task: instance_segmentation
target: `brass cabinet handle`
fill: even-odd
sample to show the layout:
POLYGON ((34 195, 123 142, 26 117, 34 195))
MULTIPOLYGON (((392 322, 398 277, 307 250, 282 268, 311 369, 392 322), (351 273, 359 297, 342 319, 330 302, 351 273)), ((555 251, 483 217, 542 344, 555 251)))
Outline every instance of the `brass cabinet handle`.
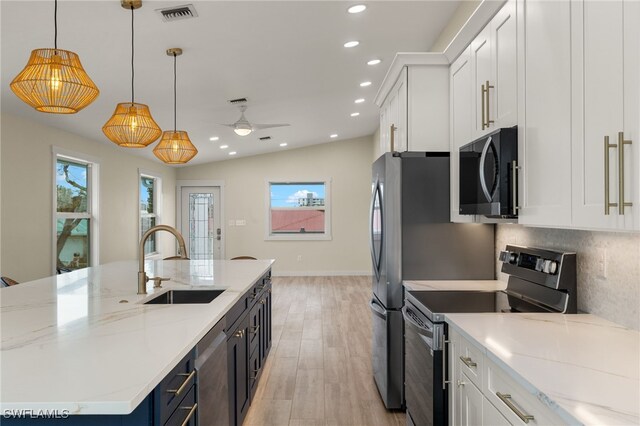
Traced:
POLYGON ((245 329, 242 329, 237 331, 232 335, 235 337, 240 338, 244 338, 245 333, 244 330, 245 329))
POLYGON ((489 126, 486 124, 486 117, 485 102, 485 98, 487 91, 484 84, 482 84, 481 87, 481 100, 482 114, 481 118, 482 122, 482 130, 485 130, 484 129, 489 126))
POLYGON ((179 395, 186 389, 187 385, 195 375, 197 371, 193 370, 190 374, 182 373, 178 374, 178 376, 186 376, 186 378, 179 388, 177 389, 169 389, 165 392, 171 393, 173 393, 177 396, 179 395))
POLYGON ((195 404, 191 407, 183 406, 185 407, 179 407, 180 409, 185 410, 189 410, 189 412, 187 416, 183 422, 181 426, 187 426, 189 422, 197 410, 198 404, 194 403, 195 404))
POLYGON ((633 144, 631 140, 624 140, 624 132, 618 132, 618 148, 619 154, 618 158, 619 164, 619 191, 618 206, 620 215, 624 215, 624 211, 625 207, 631 207, 632 203, 628 203, 624 201, 624 188, 625 184, 624 167, 624 146, 633 144))
POLYGON ((457 387, 461 387, 466 385, 466 382, 459 380, 457 380, 457 387))
POLYGON ((257 334, 260 328, 259 324, 258 326, 252 326, 252 331, 250 331, 254 334, 257 334))
POLYGON ((250 375, 249 379, 251 380, 255 380, 253 381, 257 380, 257 376, 259 372, 259 370, 253 370, 251 371, 255 374, 254 375, 252 378, 250 375))
POLYGON ((466 357, 460 356, 459 358, 466 366, 470 368, 474 368, 477 367, 477 363, 473 361, 470 357, 466 357))
POLYGON ((259 303, 264 305, 265 303, 265 299, 261 299, 259 302, 259 303))
POLYGON ((496 394, 500 400, 506 404, 524 423, 528 423, 529 421, 534 420, 534 416, 526 414, 521 411, 511 402, 511 398, 512 398, 510 394, 503 394, 497 391, 496 394))
POLYGON ((485 88, 486 110, 486 128, 490 128, 490 124, 494 124, 494 121, 490 119, 490 102, 489 89, 492 89, 496 87, 490 84, 488 80, 486 82, 485 88))
POLYGON ((397 129, 397 127, 393 124, 391 124, 390 129, 390 152, 394 152, 395 150, 395 146, 394 148, 395 142, 395 132, 397 129))
POLYGON ((618 147, 618 144, 611 144, 609 141, 609 136, 604 136, 604 197, 605 197, 604 202, 605 215, 610 215, 610 207, 616 207, 619 205, 616 203, 610 203, 610 161, 609 149, 618 147))

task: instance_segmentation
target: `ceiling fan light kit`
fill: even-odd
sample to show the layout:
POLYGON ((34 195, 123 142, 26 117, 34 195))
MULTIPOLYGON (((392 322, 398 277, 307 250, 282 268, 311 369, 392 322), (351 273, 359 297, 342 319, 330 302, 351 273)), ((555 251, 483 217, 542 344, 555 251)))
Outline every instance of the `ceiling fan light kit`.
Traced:
POLYGON ((192 144, 186 131, 177 131, 177 56, 182 55, 182 49, 178 48, 171 48, 166 51, 166 54, 173 57, 174 61, 174 130, 164 132, 160 141, 153 151, 154 155, 166 164, 182 164, 186 163, 196 156, 198 152, 195 146, 192 144))
POLYGON ((240 98, 240 99, 228 101, 233 104, 237 104, 241 114, 240 118, 234 123, 230 124, 220 124, 220 125, 233 128, 234 132, 239 136, 247 136, 254 131, 263 129, 290 126, 290 124, 260 124, 250 123, 246 118, 244 114, 247 108, 246 104, 247 100, 246 98, 240 98))
POLYGON ((22 101, 41 112, 59 114, 74 114, 90 104, 99 96, 99 90, 85 71, 77 54, 73 52, 57 48, 57 0, 54 1, 54 49, 46 48, 33 50, 26 66, 13 80, 10 84, 10 88, 22 101))
POLYGON ((162 133, 160 128, 153 118, 147 105, 135 102, 134 79, 134 10, 142 7, 142 0, 121 0, 122 7, 131 11, 131 102, 119 103, 116 107, 114 112, 102 128, 103 132, 107 138, 119 146, 127 148, 143 148, 149 145, 158 139, 162 133))

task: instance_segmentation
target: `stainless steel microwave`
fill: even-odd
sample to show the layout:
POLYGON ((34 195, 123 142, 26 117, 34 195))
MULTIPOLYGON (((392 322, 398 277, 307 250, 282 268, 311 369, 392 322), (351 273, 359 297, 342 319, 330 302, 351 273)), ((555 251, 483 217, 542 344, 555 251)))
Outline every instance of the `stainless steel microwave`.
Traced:
POLYGON ((518 156, 517 141, 517 127, 511 128, 501 128, 470 143, 461 147, 459 151, 459 208, 460 214, 479 215, 496 218, 512 218, 517 217, 517 163, 518 156))

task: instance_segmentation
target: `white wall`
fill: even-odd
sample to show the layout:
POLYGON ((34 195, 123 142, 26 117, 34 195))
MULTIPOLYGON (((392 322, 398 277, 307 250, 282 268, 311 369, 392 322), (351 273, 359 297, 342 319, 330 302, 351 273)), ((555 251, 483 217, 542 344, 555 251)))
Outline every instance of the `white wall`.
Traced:
MULTIPOLYGON (((640 233, 595 232, 591 231, 533 228, 516 225, 496 225, 496 256, 508 244, 513 244, 577 252, 578 310, 597 315, 617 323, 637 330, 640 329, 640 233), (604 275, 598 264, 604 261, 604 275)), ((497 264, 498 278, 505 281, 508 277, 500 272, 501 266, 497 264)))
MULTIPOLYGON (((20 117, 3 113, 1 117, 1 209, 1 228, 2 274, 22 282, 52 275, 52 196, 52 146, 85 154, 98 159, 100 164, 100 234, 99 241, 100 263, 137 259, 138 229, 138 167, 160 173, 163 178, 163 223, 175 225, 175 169, 167 166, 132 155, 123 148, 89 139, 20 117)), ((169 234, 161 233, 160 245, 163 255, 174 255, 174 245, 169 234)))
POLYGON ((242 255, 276 259, 274 274, 285 275, 316 275, 369 274, 371 269, 368 247, 368 218, 373 138, 366 137, 261 155, 218 162, 178 169, 177 179, 182 180, 217 180, 225 182, 224 195, 226 258, 242 255), (313 180, 331 178, 332 241, 265 241, 266 193, 266 183, 269 179, 300 181, 313 180), (246 226, 228 227, 229 220, 246 220, 246 226), (303 260, 296 261, 299 254, 303 260))

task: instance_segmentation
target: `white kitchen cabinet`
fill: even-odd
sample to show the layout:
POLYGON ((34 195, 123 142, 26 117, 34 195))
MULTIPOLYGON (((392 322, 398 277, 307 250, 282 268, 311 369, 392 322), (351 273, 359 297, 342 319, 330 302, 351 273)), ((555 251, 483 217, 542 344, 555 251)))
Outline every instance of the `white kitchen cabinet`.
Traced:
POLYGON ((572 59, 573 63, 572 82, 573 97, 572 172, 573 191, 572 226, 581 228, 640 230, 640 180, 638 172, 640 164, 640 112, 638 108, 640 69, 638 64, 640 53, 640 4, 635 1, 572 1, 572 59))
POLYGON ((473 125, 473 99, 472 86, 471 47, 468 47, 450 67, 450 138, 451 142, 450 149, 451 155, 450 159, 451 207, 451 222, 473 222, 477 219, 475 215, 460 215, 459 210, 459 148, 472 141, 473 125))
POLYGON ((519 205, 519 224, 564 227, 571 227, 571 135, 571 121, 572 117, 571 102, 571 9, 574 2, 564 1, 521 1, 517 2, 518 38, 518 103, 519 205))
POLYGON ((517 102, 517 37, 516 0, 509 0, 473 41, 471 45, 472 90, 473 122, 472 139, 476 139, 487 133, 502 127, 511 127, 517 124, 518 107, 517 102))
POLYGON ((481 392, 464 373, 461 373, 459 381, 456 385, 459 389, 460 395, 460 406, 459 415, 460 425, 467 426, 477 426, 483 424, 482 409, 484 397, 481 392))
MULTIPOLYGON (((449 151, 449 76, 447 65, 438 63, 431 65, 406 65, 401 68, 394 83, 386 93, 378 93, 377 100, 381 100, 380 123, 380 147, 382 152, 390 152, 392 140, 394 151, 420 151, 443 152, 449 151)), ((390 71, 387 79, 396 74, 390 71)), ((386 88, 387 81, 382 86, 386 88)), ((396 65, 392 63, 392 70, 396 65)))
POLYGON ((499 426, 510 426, 511 424, 500 412, 498 409, 485 398, 484 397, 482 408, 482 425, 499 426))

